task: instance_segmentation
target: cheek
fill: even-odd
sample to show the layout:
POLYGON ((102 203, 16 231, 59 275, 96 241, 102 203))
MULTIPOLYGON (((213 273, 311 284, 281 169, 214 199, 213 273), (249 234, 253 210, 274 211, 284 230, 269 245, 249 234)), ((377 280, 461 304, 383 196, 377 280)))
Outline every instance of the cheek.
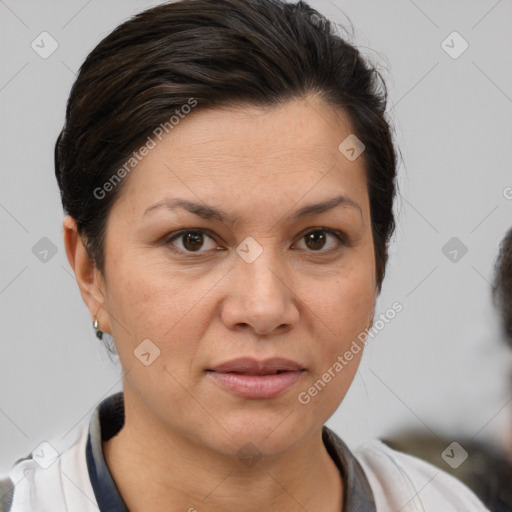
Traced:
POLYGON ((318 295, 315 303, 311 305, 317 328, 312 343, 312 353, 316 356, 310 377, 301 389, 302 394, 298 396, 298 402, 311 404, 309 413, 326 421, 336 411, 352 384, 364 351, 364 344, 358 337, 369 325, 368 320, 373 307, 373 296, 371 288, 364 279, 356 286, 355 280, 340 280, 328 288, 325 293, 318 295))
POLYGON ((324 283, 316 295, 312 297, 311 308, 325 324, 329 328, 328 332, 338 340, 344 340, 349 336, 364 330, 368 325, 375 300, 375 294, 374 281, 368 272, 348 275, 329 283, 324 283))
POLYGON ((106 308, 113 319, 112 326, 113 331, 117 331, 118 337, 113 336, 123 345, 133 345, 145 338, 157 337, 165 326, 169 329, 175 315, 179 315, 185 305, 180 303, 179 291, 172 281, 163 279, 161 275, 151 273, 142 265, 128 265, 126 260, 116 260, 116 265, 112 265, 109 276, 109 286, 107 295, 106 308))
POLYGON ((375 291, 372 280, 367 272, 362 272, 358 275, 353 274, 330 285, 327 292, 318 296, 318 303, 314 305, 322 324, 329 329, 322 327, 324 343, 320 358, 312 380, 312 385, 319 380, 327 384, 322 400, 325 408, 330 414, 334 412, 344 398, 354 379, 364 351, 364 334, 366 329, 370 327, 371 317, 375 302, 375 291))
POLYGON ((197 349, 198 340, 202 339, 203 335, 209 324, 211 311, 206 309, 209 303, 207 299, 208 293, 218 279, 208 278, 197 281, 192 285, 189 279, 165 272, 157 271, 155 267, 141 265, 136 272, 127 273, 124 267, 120 264, 113 273, 112 285, 108 295, 109 302, 107 307, 113 318, 113 332, 120 356, 124 356, 124 365, 128 370, 133 362, 133 352, 143 340, 150 339, 171 363, 173 371, 183 372, 182 368, 187 368, 197 349))

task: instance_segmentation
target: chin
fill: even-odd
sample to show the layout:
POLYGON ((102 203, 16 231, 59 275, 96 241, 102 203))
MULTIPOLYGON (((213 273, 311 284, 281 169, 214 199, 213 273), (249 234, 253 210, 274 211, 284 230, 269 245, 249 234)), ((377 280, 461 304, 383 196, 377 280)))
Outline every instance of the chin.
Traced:
POLYGON ((244 414, 239 412, 236 419, 232 421, 223 421, 222 424, 229 435, 223 436, 221 441, 225 449, 231 452, 234 448, 236 452, 244 447, 250 450, 250 444, 265 455, 278 455, 284 453, 296 444, 303 437, 307 437, 310 432, 316 430, 314 426, 309 426, 303 419, 297 420, 297 413, 256 412, 252 414, 244 414))

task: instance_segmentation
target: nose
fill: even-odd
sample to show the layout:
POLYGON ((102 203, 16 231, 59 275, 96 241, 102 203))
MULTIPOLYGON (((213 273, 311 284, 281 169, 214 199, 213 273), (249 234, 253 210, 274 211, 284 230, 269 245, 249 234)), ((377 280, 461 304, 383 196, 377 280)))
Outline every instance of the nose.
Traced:
POLYGON ((257 334, 261 336, 286 332, 298 322, 299 318, 298 299, 289 283, 287 282, 283 268, 269 250, 265 250, 253 263, 248 263, 239 257, 230 273, 229 289, 222 304, 221 319, 229 329, 251 329, 257 334))

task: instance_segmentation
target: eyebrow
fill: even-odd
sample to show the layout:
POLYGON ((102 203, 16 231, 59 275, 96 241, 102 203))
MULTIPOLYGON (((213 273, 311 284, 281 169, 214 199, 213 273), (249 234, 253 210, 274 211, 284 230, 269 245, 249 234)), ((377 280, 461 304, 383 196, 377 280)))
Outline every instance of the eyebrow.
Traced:
MULTIPOLYGON (((206 220, 215 219, 228 224, 234 224, 236 219, 220 209, 202 203, 198 203, 183 199, 175 199, 171 200, 163 200, 148 207, 143 214, 144 216, 154 210, 165 206, 169 211, 180 207, 206 220)), ((362 219, 362 210, 358 203, 346 196, 340 195, 324 201, 304 206, 286 217, 292 220, 297 220, 307 216, 320 214, 339 206, 351 207, 357 209, 362 219)))

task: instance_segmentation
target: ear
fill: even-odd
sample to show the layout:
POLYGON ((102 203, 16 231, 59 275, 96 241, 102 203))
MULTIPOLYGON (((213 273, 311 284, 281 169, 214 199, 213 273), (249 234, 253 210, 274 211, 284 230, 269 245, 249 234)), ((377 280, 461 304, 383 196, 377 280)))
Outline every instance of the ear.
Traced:
POLYGON ((68 215, 63 219, 63 232, 65 248, 68 260, 72 268, 83 299, 91 315, 91 324, 97 317, 100 329, 105 332, 110 332, 109 318, 105 310, 105 283, 100 271, 97 268, 94 262, 90 259, 82 240, 78 233, 75 219, 68 215))

